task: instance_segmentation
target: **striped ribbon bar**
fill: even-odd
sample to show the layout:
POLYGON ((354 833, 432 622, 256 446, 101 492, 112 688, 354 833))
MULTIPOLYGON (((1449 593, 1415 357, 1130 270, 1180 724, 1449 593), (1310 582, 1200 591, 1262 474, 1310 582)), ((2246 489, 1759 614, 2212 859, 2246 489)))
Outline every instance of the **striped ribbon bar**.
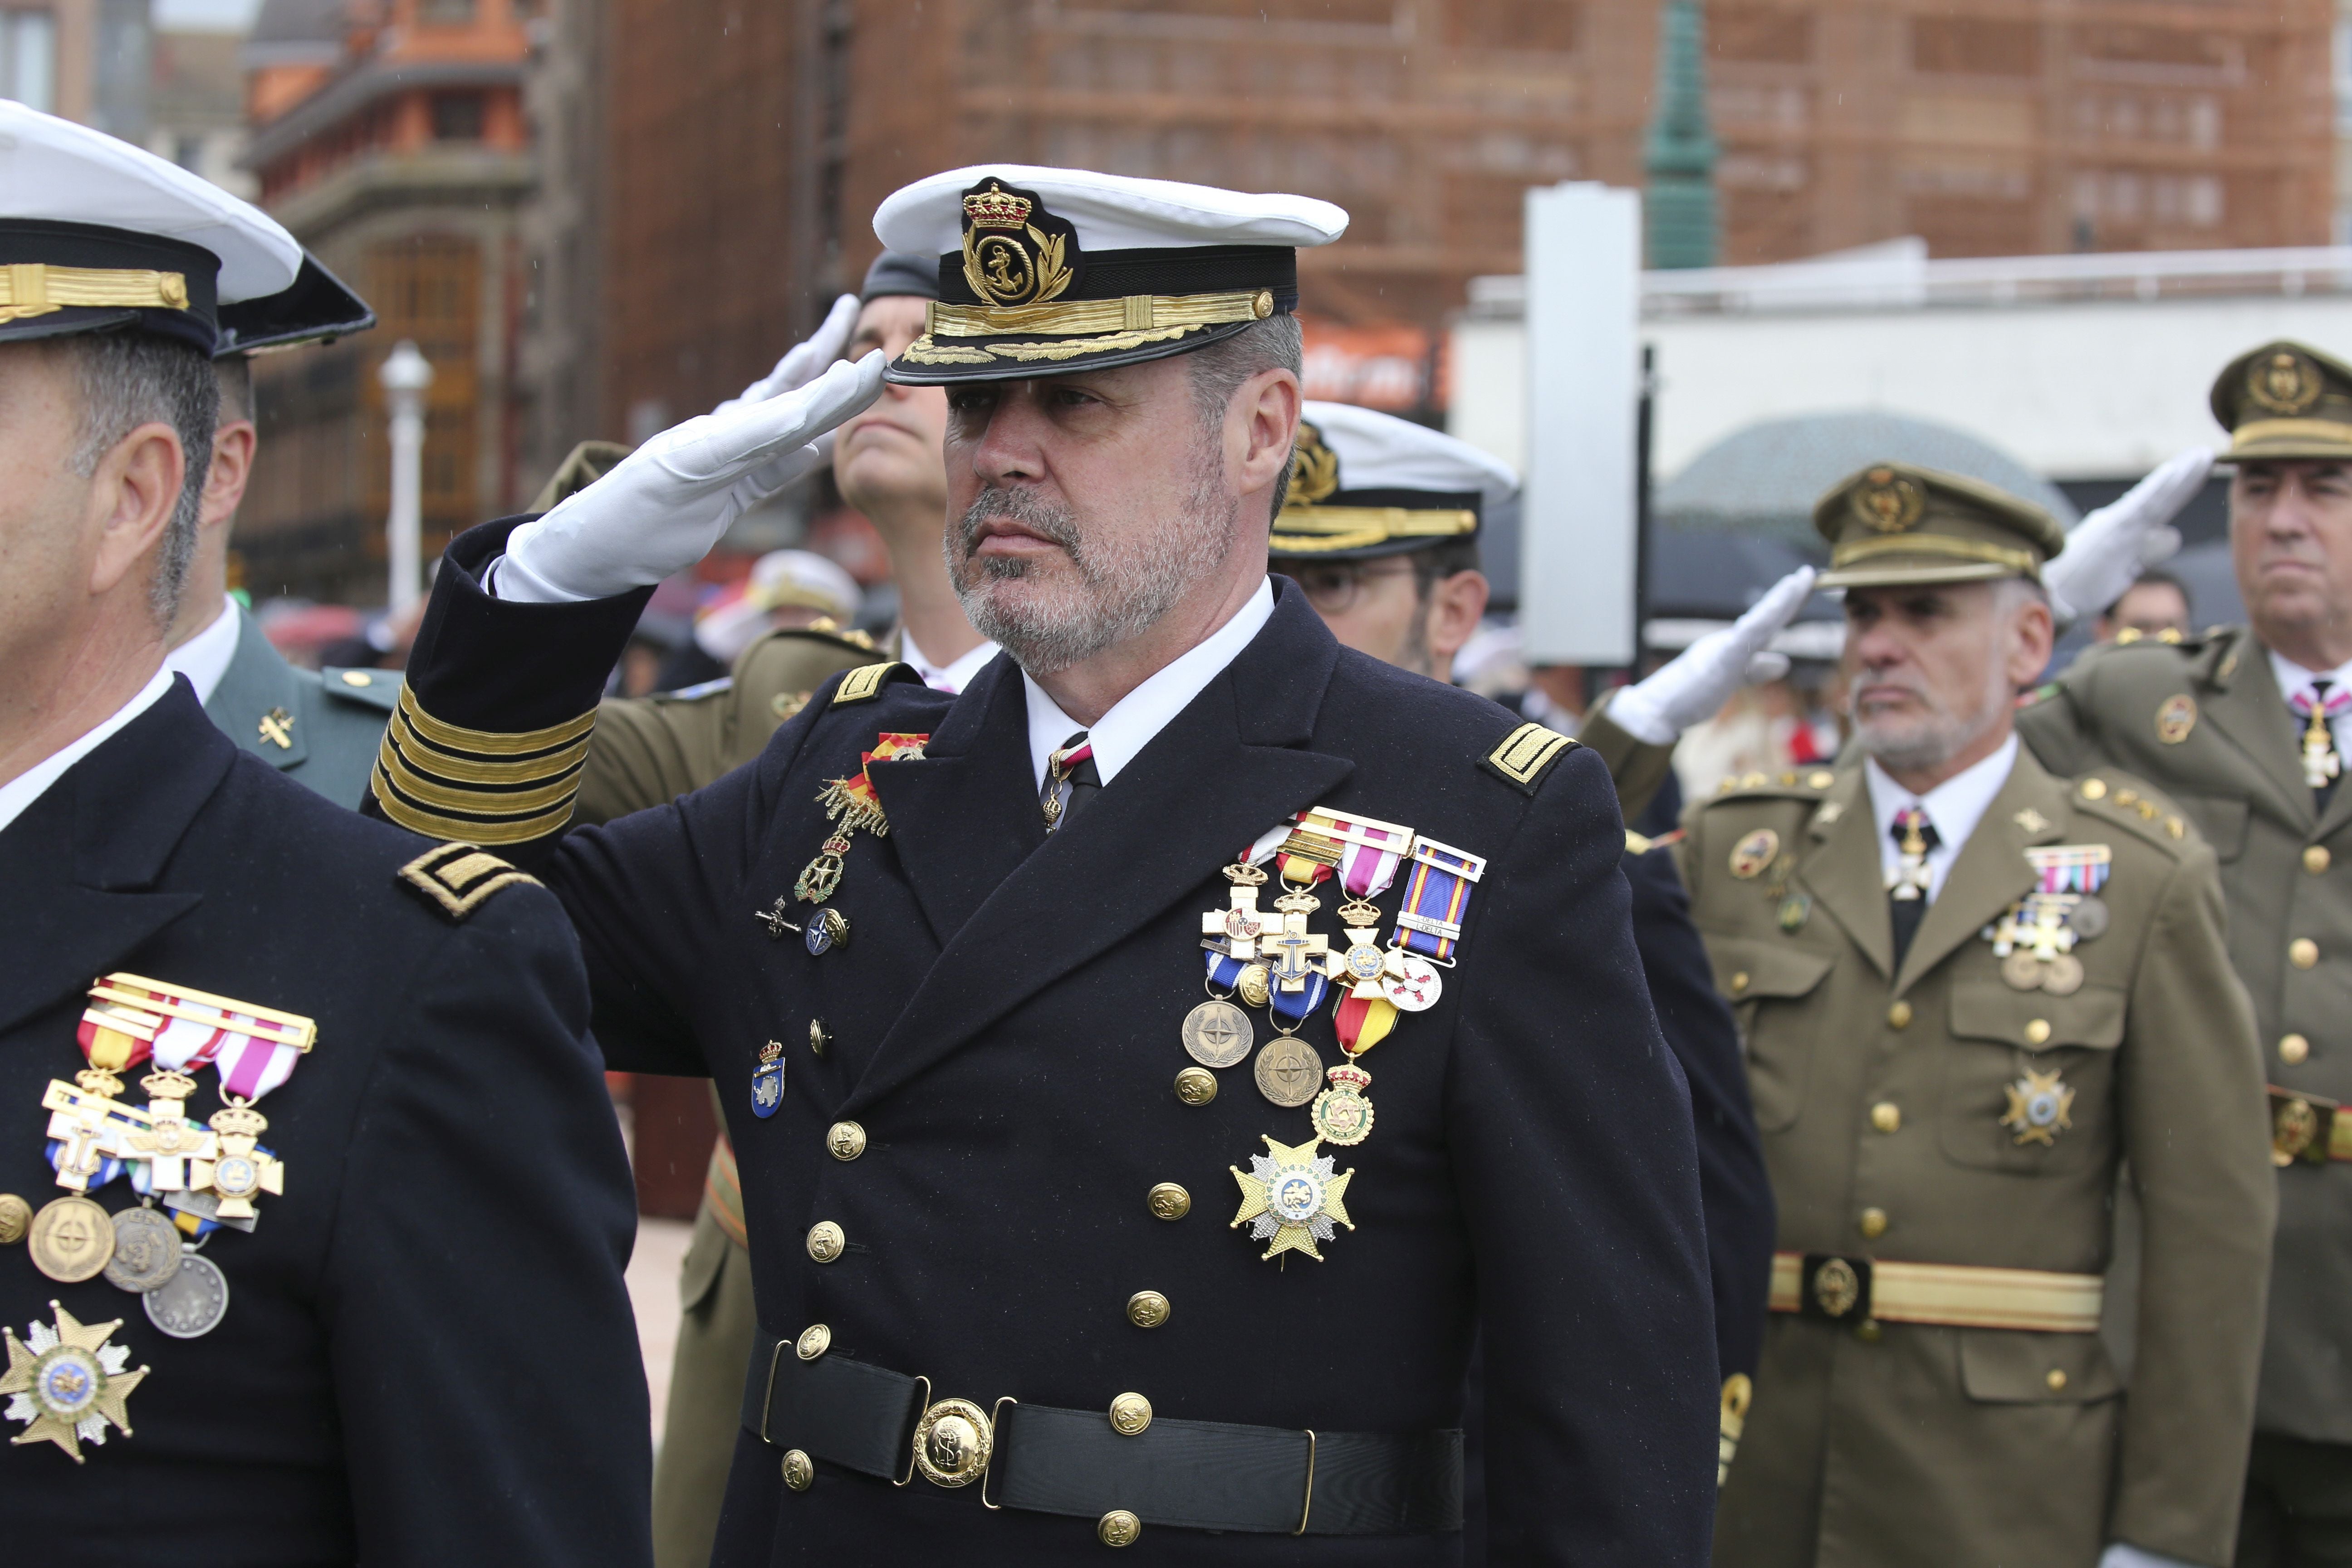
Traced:
POLYGON ((1441 963, 1448 962, 1462 931, 1462 921, 1475 885, 1482 879, 1487 864, 1485 858, 1423 837, 1417 839, 1412 849, 1412 868, 1391 942, 1441 963))
POLYGON ((2044 894, 2071 893, 2084 895, 2095 894, 2104 887, 2111 868, 2111 848, 2103 845, 2065 845, 2026 847, 2024 854, 2037 875, 2037 890, 2044 894))

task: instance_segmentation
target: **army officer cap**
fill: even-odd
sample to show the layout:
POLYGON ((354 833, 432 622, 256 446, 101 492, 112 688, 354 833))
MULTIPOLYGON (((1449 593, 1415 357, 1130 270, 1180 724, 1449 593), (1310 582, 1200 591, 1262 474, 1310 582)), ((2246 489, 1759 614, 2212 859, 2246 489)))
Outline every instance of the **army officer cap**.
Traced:
POLYGON ((2233 360, 2216 379, 2209 398, 2213 416, 2232 436, 2223 460, 2352 460, 2352 367, 2309 346, 2282 339, 2264 344, 2233 360))
POLYGON ((1349 405, 1310 400, 1304 404, 1286 502, 1274 522, 1268 550, 1276 561, 1356 561, 1410 552, 1442 544, 1475 542, 1486 510, 1507 500, 1517 489, 1517 475, 1509 466, 1459 440, 1402 418, 1349 405))
POLYGON ((1814 524, 1832 547, 1830 569, 1816 581, 1820 589, 1986 581, 2021 575, 2039 584, 2042 565, 2064 548, 2066 532, 2048 511, 1980 479, 1891 460, 1869 466, 1831 488, 1814 507, 1814 524))
POLYGON ((1297 305, 1296 249, 1336 241, 1347 226, 1346 212, 1326 202, 1289 195, 1249 195, 1184 184, 1026 165, 974 166, 934 175, 895 192, 877 210, 874 231, 888 250, 937 256, 938 298, 928 307, 926 330, 887 370, 887 379, 905 385, 1021 379, 1133 363, 1202 348, 1297 305))

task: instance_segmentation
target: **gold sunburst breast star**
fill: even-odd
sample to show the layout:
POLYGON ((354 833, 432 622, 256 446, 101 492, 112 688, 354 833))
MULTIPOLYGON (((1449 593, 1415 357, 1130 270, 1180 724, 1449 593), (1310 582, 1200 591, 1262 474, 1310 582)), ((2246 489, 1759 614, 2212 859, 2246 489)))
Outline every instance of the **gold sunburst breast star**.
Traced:
POLYGON ((1322 1262, 1316 1243, 1334 1238, 1337 1225, 1355 1228, 1344 1206, 1344 1195, 1355 1169, 1334 1174, 1334 1159, 1317 1154, 1320 1138, 1293 1148, 1266 1136, 1267 1155, 1251 1155, 1253 1169, 1249 1174, 1229 1165, 1241 1189, 1241 1204, 1230 1229, 1249 1223, 1253 1239, 1271 1241, 1263 1261, 1293 1250, 1322 1262))
POLYGON ((2076 1091, 2063 1082, 2061 1071, 2039 1072, 2028 1067, 2020 1079, 2005 1086, 2008 1101, 2008 1111, 2000 1118, 2000 1125, 2013 1131, 2015 1143, 2053 1145, 2060 1132, 2071 1130, 2071 1107, 2076 1091))
POLYGON ((149 1367, 125 1372, 130 1351, 106 1343, 122 1320, 85 1326, 53 1300, 54 1324, 32 1323, 23 1342, 9 1329, 0 1329, 8 1357, 7 1371, 0 1376, 0 1394, 10 1395, 5 1415, 28 1425, 10 1440, 17 1446, 49 1440, 63 1449, 78 1465, 83 1462, 80 1442, 103 1445, 109 1423, 130 1436, 125 1401, 148 1374, 149 1367))

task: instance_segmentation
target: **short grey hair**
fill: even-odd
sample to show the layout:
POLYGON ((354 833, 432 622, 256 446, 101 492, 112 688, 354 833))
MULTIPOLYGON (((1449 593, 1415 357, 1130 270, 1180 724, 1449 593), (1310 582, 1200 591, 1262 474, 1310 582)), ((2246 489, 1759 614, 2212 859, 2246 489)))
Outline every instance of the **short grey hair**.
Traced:
MULTIPOLYGON (((1204 430, 1213 430, 1220 425, 1238 388, 1252 377, 1266 370, 1286 369, 1303 379, 1303 328, 1295 314, 1280 313, 1252 323, 1240 331, 1188 355, 1196 405, 1204 430)), ((1291 468, 1286 465, 1276 484, 1269 516, 1279 514, 1286 498, 1291 468)))
POLYGON ((183 486, 163 539, 149 589, 151 608, 161 625, 173 621, 194 552, 219 405, 219 384, 211 361, 189 344, 134 329, 67 338, 59 343, 70 355, 80 404, 80 419, 70 466, 79 477, 90 478, 104 457, 136 427, 148 423, 167 423, 178 433, 186 459, 183 486))

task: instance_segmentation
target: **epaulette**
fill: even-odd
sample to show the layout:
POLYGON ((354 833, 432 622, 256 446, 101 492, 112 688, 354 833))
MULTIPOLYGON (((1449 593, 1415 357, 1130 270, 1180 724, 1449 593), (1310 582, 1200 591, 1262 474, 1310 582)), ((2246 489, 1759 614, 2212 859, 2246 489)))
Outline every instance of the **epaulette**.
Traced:
POLYGON ((443 844, 398 868, 395 877, 428 898, 454 921, 462 921, 495 894, 512 885, 541 886, 537 879, 513 868, 511 864, 471 844, 454 842, 443 844))
POLYGON ((1543 777, 1569 750, 1578 745, 1576 741, 1538 723, 1526 722, 1511 732, 1483 759, 1480 765, 1531 797, 1538 793, 1543 777))
POLYGON ((831 705, 839 706, 868 700, 877 697, 892 679, 894 672, 903 671, 905 679, 919 682, 919 679, 910 667, 898 661, 882 661, 852 668, 844 675, 831 700, 831 705))
POLYGON ((1769 773, 1755 770, 1743 774, 1727 774, 1718 783, 1711 805, 1728 799, 1760 796, 1809 799, 1817 797, 1834 784, 1837 777, 1831 768, 1815 766, 1808 768, 1769 773))
POLYGON ((404 678, 400 672, 392 670, 328 667, 320 670, 322 688, 328 695, 389 712, 396 707, 404 678))
POLYGON ((2178 857, 2189 839, 2189 824, 2178 807, 2146 784, 2129 776, 2101 772, 2083 775, 2073 782, 2072 795, 2077 809, 2102 819, 2113 821, 2178 857))

